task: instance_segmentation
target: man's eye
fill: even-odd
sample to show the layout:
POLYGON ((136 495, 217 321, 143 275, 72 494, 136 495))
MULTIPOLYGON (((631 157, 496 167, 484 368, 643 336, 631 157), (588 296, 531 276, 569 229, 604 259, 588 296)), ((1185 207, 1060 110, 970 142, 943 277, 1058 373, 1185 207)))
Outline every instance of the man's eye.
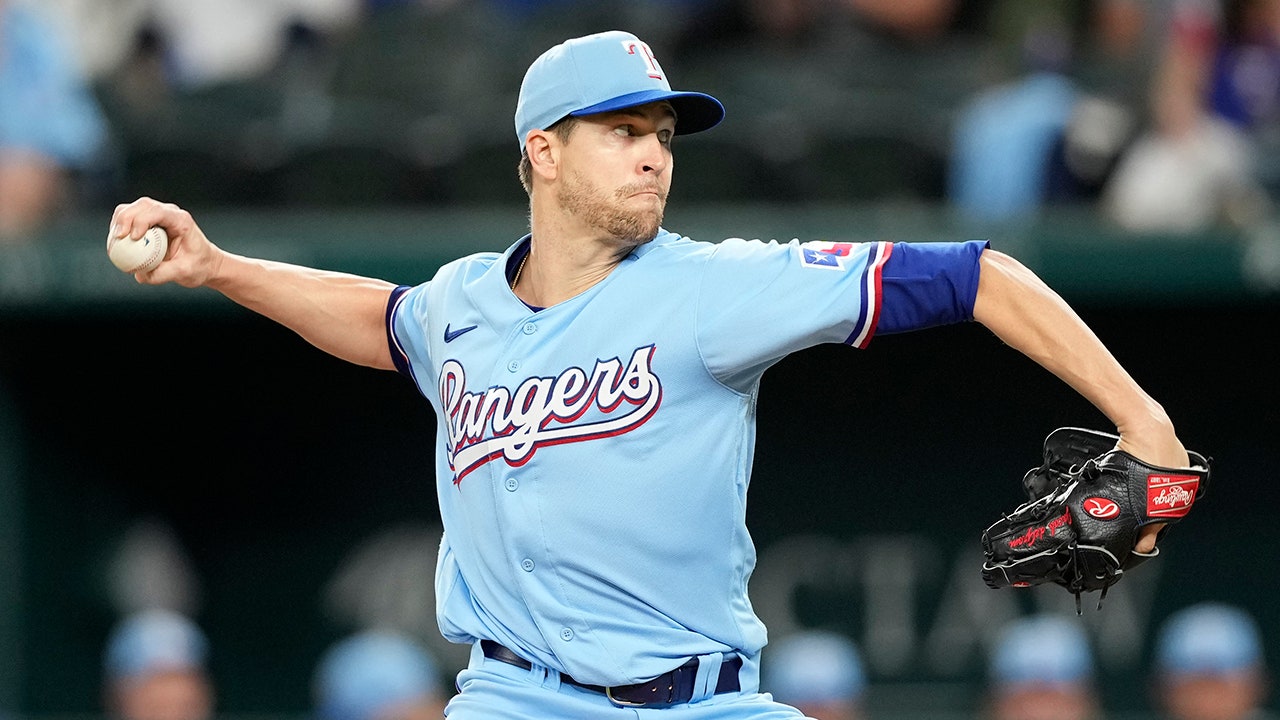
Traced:
POLYGON ((629 136, 633 134, 633 129, 631 125, 620 125, 614 129, 615 134, 622 136, 629 136))
POLYGON ((671 143, 674 134, 673 131, 663 130, 658 132, 658 136, 659 140, 662 144, 667 145, 671 143))

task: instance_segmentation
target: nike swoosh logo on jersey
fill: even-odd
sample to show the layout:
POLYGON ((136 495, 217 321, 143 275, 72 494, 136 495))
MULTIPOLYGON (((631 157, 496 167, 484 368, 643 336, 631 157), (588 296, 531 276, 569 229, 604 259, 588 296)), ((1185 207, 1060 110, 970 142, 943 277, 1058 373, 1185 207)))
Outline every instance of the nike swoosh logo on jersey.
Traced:
POLYGON ((444 333, 444 339, 445 343, 449 343, 466 333, 477 328, 479 326, 475 325, 460 328, 451 332, 449 323, 447 324, 444 333))

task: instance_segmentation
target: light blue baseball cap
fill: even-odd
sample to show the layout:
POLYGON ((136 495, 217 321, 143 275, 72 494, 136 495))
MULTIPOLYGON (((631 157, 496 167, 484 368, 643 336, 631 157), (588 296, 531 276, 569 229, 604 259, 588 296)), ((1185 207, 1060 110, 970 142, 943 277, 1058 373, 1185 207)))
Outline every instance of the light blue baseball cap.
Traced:
POLYGON ((1176 674, 1228 674, 1259 667, 1264 663, 1259 631, 1255 621, 1244 610, 1221 603, 1207 602, 1190 606, 1171 615, 1163 624, 1157 640, 1155 655, 1157 668, 1162 672, 1176 674))
POLYGON ((579 116, 614 111, 662 100, 670 102, 677 115, 676 134, 687 134, 706 130, 718 124, 724 117, 724 107, 716 98, 703 93, 673 91, 665 74, 649 46, 634 35, 620 31, 609 31, 568 40, 545 51, 527 70, 522 83, 515 115, 515 128, 519 146, 523 149, 527 133, 534 129, 546 129, 567 116, 579 116))
POLYGON ((822 703, 858 699, 863 695, 867 683, 862 659, 855 644, 847 636, 825 631, 807 631, 788 636, 768 646, 761 659, 761 691, 772 693, 778 701, 790 704, 822 703))
POLYGON ((1061 615, 1043 614, 1018 619, 1008 624, 1001 632, 990 660, 989 679, 993 685, 1003 688, 1024 685, 1072 685, 1092 682, 1094 669, 1091 647, 1080 622, 1061 615))
POLYGON ((108 640, 104 661, 105 674, 110 679, 138 677, 158 672, 178 670, 203 670, 207 655, 207 641, 203 633, 193 621, 174 611, 155 609, 138 612, 127 617, 116 626, 108 640))
POLYGON ((385 710, 401 704, 436 695, 440 691, 436 664, 427 652, 413 640, 396 633, 379 630, 369 630, 351 636, 339 642, 326 651, 317 668, 314 686, 317 711, 324 720, 374 720, 385 710))

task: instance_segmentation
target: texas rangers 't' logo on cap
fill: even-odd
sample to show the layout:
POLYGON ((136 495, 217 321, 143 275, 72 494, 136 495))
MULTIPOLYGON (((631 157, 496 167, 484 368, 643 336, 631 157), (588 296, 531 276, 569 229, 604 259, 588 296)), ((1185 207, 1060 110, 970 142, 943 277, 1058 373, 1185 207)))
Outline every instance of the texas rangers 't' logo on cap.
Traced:
POLYGON ((517 140, 522 149, 529 130, 547 128, 566 117, 602 113, 664 100, 671 103, 677 115, 676 134, 686 134, 706 130, 718 124, 724 117, 723 105, 713 97, 703 93, 673 91, 660 64, 649 46, 631 33, 610 31, 569 40, 546 51, 530 66, 523 80, 515 115, 517 140))

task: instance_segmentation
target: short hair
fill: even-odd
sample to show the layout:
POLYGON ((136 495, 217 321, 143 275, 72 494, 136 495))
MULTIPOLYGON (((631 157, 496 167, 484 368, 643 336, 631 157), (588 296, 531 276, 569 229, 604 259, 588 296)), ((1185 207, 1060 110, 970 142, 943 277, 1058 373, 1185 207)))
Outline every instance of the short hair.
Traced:
MULTIPOLYGON (((562 142, 567 143, 573 130, 579 122, 579 118, 572 116, 566 116, 546 129, 554 133, 562 142)), ((526 193, 532 195, 532 166, 526 150, 522 149, 520 161, 518 167, 518 177, 526 193)))

